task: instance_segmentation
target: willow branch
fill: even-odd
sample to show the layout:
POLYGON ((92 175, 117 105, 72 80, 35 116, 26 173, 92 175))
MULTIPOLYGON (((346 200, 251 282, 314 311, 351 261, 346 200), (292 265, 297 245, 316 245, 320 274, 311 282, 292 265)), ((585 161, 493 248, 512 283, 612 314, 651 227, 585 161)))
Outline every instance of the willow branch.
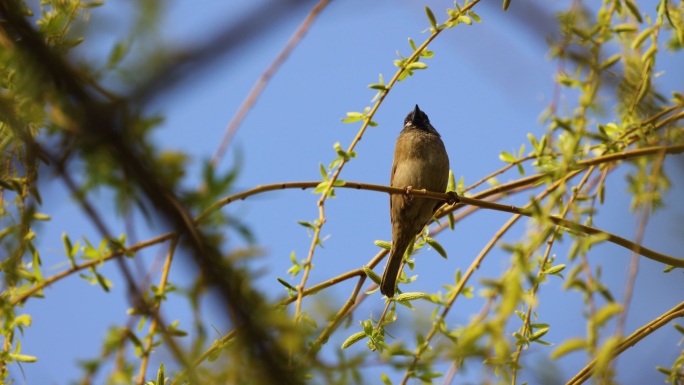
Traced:
MULTIPOLYGON (((653 332, 677 318, 684 317, 684 302, 682 302, 652 321, 646 324, 627 337, 620 343, 612 354, 611 360, 629 348, 635 345, 653 332)), ((579 385, 586 381, 591 375, 598 359, 594 359, 571 379, 565 385, 579 385)))
MULTIPOLYGON (((538 273, 530 294, 531 298, 527 305, 527 309, 522 328, 521 336, 525 338, 531 329, 530 326, 531 315, 535 298, 539 289, 540 279, 543 275, 546 268, 546 264, 550 255, 551 250, 556 238, 556 230, 551 235, 547 243, 546 249, 542 259, 538 273)), ((565 206, 561 215, 561 218, 565 218, 573 203, 594 170, 596 166, 591 166, 587 171, 575 190, 567 204, 565 206)), ((512 375, 511 384, 516 385, 517 374, 519 365, 518 364, 523 348, 529 344, 518 344, 516 352, 513 356, 512 375)))
POLYGON ((12 299, 11 303, 13 306, 24 302, 30 297, 51 284, 74 273, 97 265, 110 260, 121 257, 126 253, 132 252, 131 253, 150 246, 161 243, 170 239, 176 234, 172 233, 168 233, 146 241, 140 242, 123 250, 110 253, 100 258, 92 260, 73 266, 66 270, 56 274, 41 281, 34 286, 20 293, 17 297, 12 299))
POLYGON ((211 160, 211 164, 215 167, 221 159, 229 146, 232 138, 247 114, 251 109, 261 94, 267 83, 284 62, 306 34, 319 14, 329 2, 329 0, 322 0, 314 6, 288 41, 285 46, 279 54, 257 81, 226 128, 225 133, 215 154, 211 160))
MULTIPOLYGON (((137 384, 142 385, 145 383, 145 376, 151 352, 154 335, 159 327, 157 320, 157 318, 153 318, 150 324, 146 345, 142 353, 141 365, 140 365, 137 384)), ((163 297, 166 286, 171 265, 178 241, 178 237, 174 237, 169 248, 158 287, 158 293, 163 297)), ((163 298, 159 298, 158 301, 151 310, 153 312, 158 316, 160 306, 163 298)))

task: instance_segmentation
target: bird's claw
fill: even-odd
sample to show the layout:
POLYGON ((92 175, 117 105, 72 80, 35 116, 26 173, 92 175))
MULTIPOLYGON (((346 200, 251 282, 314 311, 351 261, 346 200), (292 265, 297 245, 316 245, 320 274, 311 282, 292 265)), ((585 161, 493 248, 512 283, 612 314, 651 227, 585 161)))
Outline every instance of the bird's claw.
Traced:
POLYGON ((412 195, 410 195, 413 189, 413 187, 411 186, 404 186, 404 192, 405 190, 404 199, 406 203, 408 203, 412 201, 412 195))
POLYGON ((447 194, 451 197, 445 201, 447 202, 445 203, 452 205, 460 202, 460 200, 457 194, 453 191, 450 191, 445 194, 447 194))

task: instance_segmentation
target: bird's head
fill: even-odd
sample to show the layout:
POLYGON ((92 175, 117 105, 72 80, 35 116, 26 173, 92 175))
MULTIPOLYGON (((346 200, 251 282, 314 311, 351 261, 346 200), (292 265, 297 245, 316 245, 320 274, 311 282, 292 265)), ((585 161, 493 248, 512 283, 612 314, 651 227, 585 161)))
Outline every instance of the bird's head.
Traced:
POLYGON ((436 130, 430 123, 428 116, 421 110, 420 110, 418 105, 416 103, 414 110, 409 113, 406 117, 404 123, 404 128, 411 129, 418 129, 434 133, 438 135, 436 130))

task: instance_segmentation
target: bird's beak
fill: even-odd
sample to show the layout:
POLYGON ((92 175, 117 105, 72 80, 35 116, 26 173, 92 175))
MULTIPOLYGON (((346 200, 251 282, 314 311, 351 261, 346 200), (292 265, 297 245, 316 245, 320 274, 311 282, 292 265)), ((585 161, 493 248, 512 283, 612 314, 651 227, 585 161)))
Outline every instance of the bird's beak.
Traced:
POLYGON ((412 113, 411 120, 413 122, 417 121, 416 120, 419 116, 419 112, 421 112, 418 105, 416 104, 414 109, 412 113))

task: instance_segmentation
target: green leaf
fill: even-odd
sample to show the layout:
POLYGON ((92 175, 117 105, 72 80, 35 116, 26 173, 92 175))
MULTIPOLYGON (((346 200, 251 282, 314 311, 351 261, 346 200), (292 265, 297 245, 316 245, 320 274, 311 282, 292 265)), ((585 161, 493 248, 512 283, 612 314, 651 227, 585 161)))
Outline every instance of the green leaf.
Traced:
POLYGON ((322 193, 326 190, 330 183, 327 181, 326 181, 318 184, 316 188, 311 192, 314 194, 318 194, 322 193))
POLYGON ((304 227, 308 228, 309 229, 314 230, 317 228, 314 225, 309 222, 303 221, 297 221, 297 223, 304 227))
POLYGON ((156 385, 164 385, 165 383, 165 372, 164 365, 163 361, 160 365, 157 375, 156 385))
POLYGON ((281 278, 279 278, 278 276, 277 281, 288 289, 296 291, 297 289, 281 278))
POLYGON ((37 362, 37 357, 28 355, 20 354, 9 354, 10 357, 13 361, 18 362, 26 362, 28 363, 33 362, 37 362))
POLYGON ((676 330, 682 334, 684 334, 684 327, 681 326, 681 325, 674 323, 673 326, 676 330))
POLYGON ((478 23, 482 22, 481 21, 481 18, 476 13, 472 11, 468 11, 468 15, 474 20, 478 23))
POLYGON ((472 20, 467 16, 459 16, 457 19, 458 22, 461 23, 468 25, 472 25, 472 20))
POLYGON ((638 104, 646 95, 650 89, 650 83, 651 85, 650 77, 647 73, 639 89, 639 91, 636 97, 635 104, 638 104))
POLYGON ((382 248, 386 250, 390 250, 391 248, 391 243, 386 241, 379 240, 375 240, 374 243, 377 246, 382 248))
POLYGON ((504 0, 503 3, 503 7, 502 5, 503 11, 507 11, 508 7, 509 8, 511 0, 504 0))
POLYGON ((633 41, 631 45, 632 49, 638 49, 645 40, 652 34, 653 30, 654 27, 650 27, 645 29, 640 33, 637 36, 633 41))
POLYGON ((358 112, 347 112, 347 118, 345 118, 341 119, 342 122, 347 123, 351 123, 359 121, 364 119, 365 117, 366 116, 362 113, 358 112))
POLYGON ((421 62, 412 62, 406 66, 406 69, 414 70, 421 69, 426 69, 427 67, 427 65, 425 63, 421 62))
POLYGON ((634 32, 638 31, 638 27, 632 24, 628 23, 622 23, 624 24, 619 24, 614 27, 613 31, 620 33, 621 32, 634 32))
POLYGON ((538 340, 548 332, 549 328, 550 327, 544 327, 534 333, 530 336, 530 341, 536 341, 538 340))
POLYGON ((673 373, 671 369, 665 368, 660 366, 656 366, 656 370, 657 370, 662 373, 669 376, 670 375, 673 373))
POLYGON ((354 334, 347 338, 344 342, 340 348, 345 349, 357 342, 365 338, 366 334, 363 330, 354 334))
POLYGON ((601 69, 607 69, 611 67, 615 64, 621 59, 622 55, 623 54, 618 53, 610 57, 600 64, 601 69))
POLYGON ((51 217, 49 215, 41 213, 35 212, 37 213, 33 213, 33 218, 34 220, 43 221, 47 221, 51 220, 51 217))
POLYGON ((570 339, 565 341, 559 345, 556 349, 552 351, 550 357, 555 360, 572 352, 585 349, 589 346, 587 342, 582 339, 576 338, 574 339, 570 339))
POLYGON ((432 301, 432 298, 430 294, 419 292, 410 292, 406 293, 402 293, 396 297, 396 301, 400 302, 405 301, 411 301, 419 299, 426 299, 432 301))
POLYGON ((554 266, 544 271, 543 274, 548 275, 557 274, 564 270, 566 267, 566 265, 564 264, 560 264, 556 266, 554 266))
POLYGON ((632 15, 639 23, 643 23, 643 19, 638 9, 636 4, 631 0, 625 0, 625 4, 632 15))
POLYGON ((326 168, 324 166, 322 163, 319 163, 319 170, 320 174, 324 181, 328 181, 329 179, 326 168))
POLYGON ((109 288, 113 286, 111 282, 100 274, 96 272, 93 270, 96 279, 98 284, 107 292, 109 292, 109 288))
POLYGON ((131 45, 129 41, 123 41, 125 42, 120 42, 115 45, 109 55, 107 63, 107 68, 111 69, 121 62, 121 61, 126 55, 129 52, 131 45))
POLYGON ((69 258, 72 264, 72 267, 76 265, 75 261, 73 257, 75 256, 75 252, 77 252, 77 248, 74 248, 67 234, 64 232, 62 235, 62 239, 67 257, 69 258))
POLYGON ((500 160, 501 160, 508 163, 512 163, 516 161, 515 157, 509 153, 505 151, 502 151, 499 156, 500 160))
POLYGON ((433 13, 429 7, 427 6, 425 6, 425 11, 429 20, 431 26, 435 29, 437 29, 437 21, 433 13))
POLYGON ((125 331, 126 331, 126 335, 129 339, 136 347, 141 348, 143 347, 143 345, 139 338, 131 330, 126 328, 125 331))
POLYGON ((93 2, 84 3, 81 5, 85 8, 93 8, 101 6, 105 4, 105 2, 103 1, 91 1, 93 2))
POLYGON ((456 188, 455 177, 452 170, 449 170, 448 184, 446 190, 446 192, 456 191, 456 188))
POLYGON ((598 378, 602 377, 606 370, 608 370, 610 361, 612 360, 615 350, 620 342, 620 337, 613 335, 605 339, 596 357, 595 374, 599 376, 598 378))
POLYGON ((447 254, 443 247, 437 241, 430 237, 426 237, 428 238, 425 238, 427 243, 445 259, 447 259, 447 254))
POLYGON ((644 53, 641 58, 641 60, 644 64, 648 61, 657 53, 658 49, 657 44, 652 44, 644 53))
POLYGON ((382 279, 381 278, 378 274, 376 274, 373 270, 366 266, 364 266, 363 269, 367 277, 377 284, 381 284, 382 279))
POLYGON ((75 47, 81 44, 84 40, 83 36, 75 39, 67 39, 63 40, 64 47, 65 46, 71 48, 75 47))
POLYGON ((623 308, 621 304, 615 303, 610 303, 597 311, 592 318, 593 323, 596 327, 600 327, 604 325, 608 320, 621 312, 623 308))

